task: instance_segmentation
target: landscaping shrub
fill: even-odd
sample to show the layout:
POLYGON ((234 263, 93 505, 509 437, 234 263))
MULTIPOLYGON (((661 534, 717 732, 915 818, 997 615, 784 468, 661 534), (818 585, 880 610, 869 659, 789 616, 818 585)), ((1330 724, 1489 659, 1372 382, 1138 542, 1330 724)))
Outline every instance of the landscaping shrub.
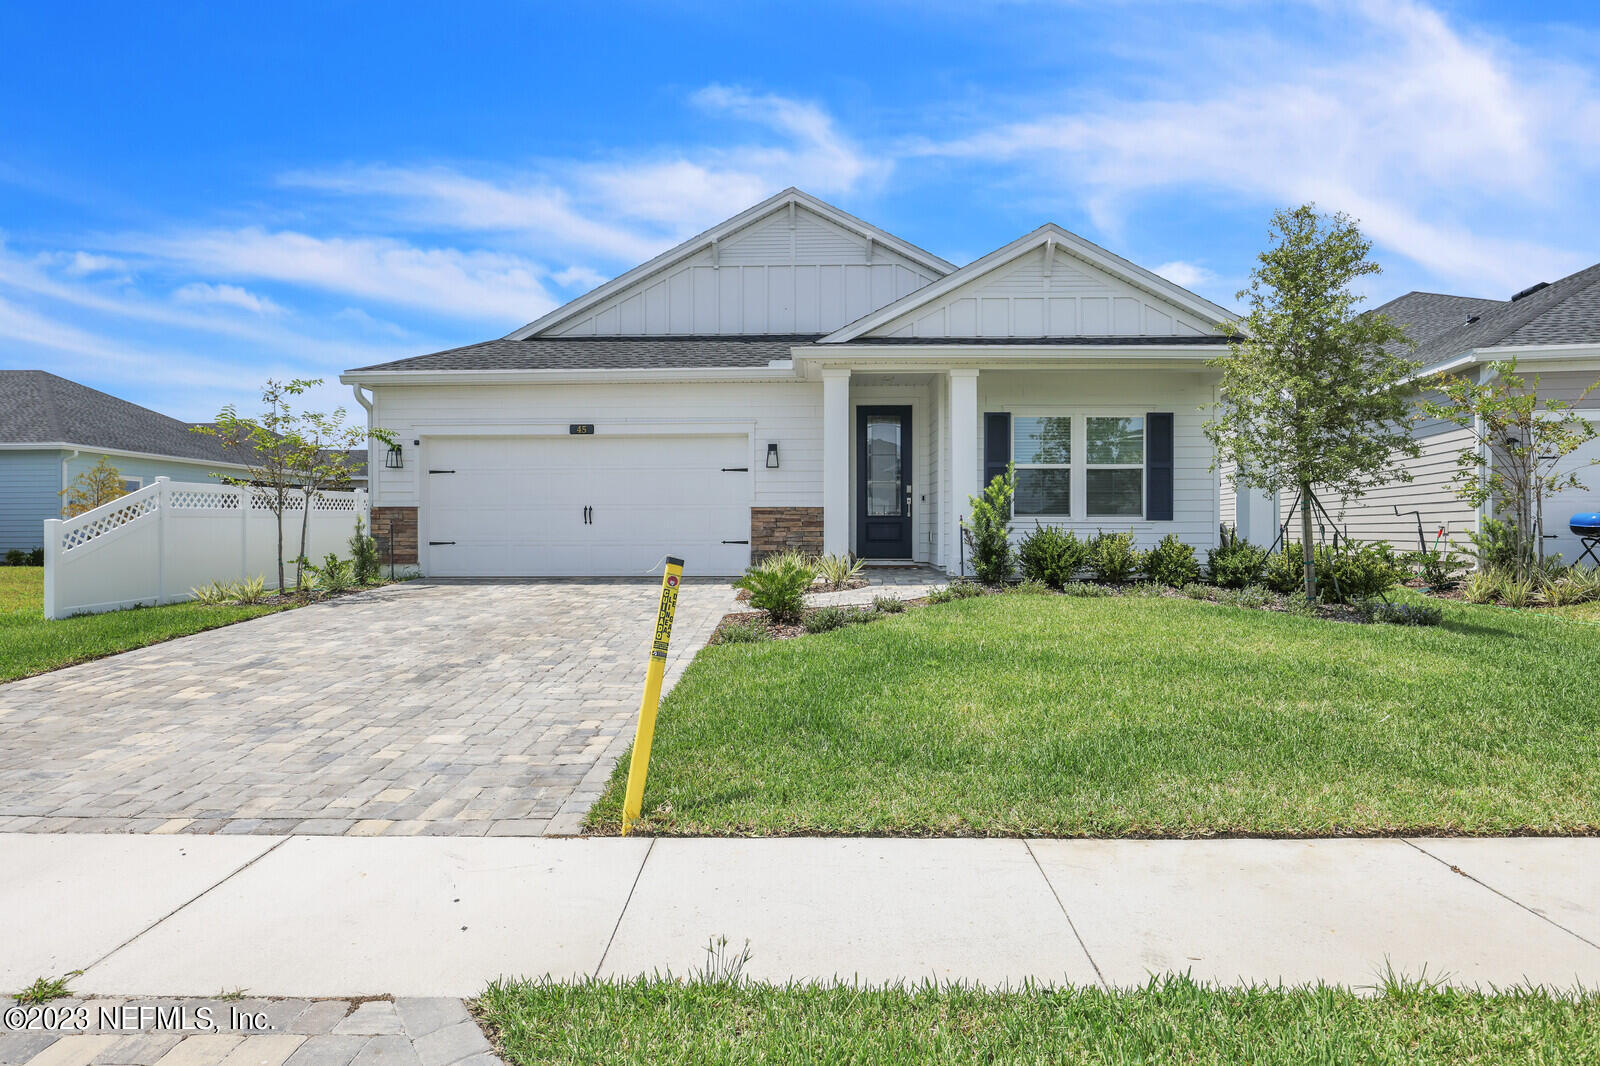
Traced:
POLYGON ((1193 547, 1182 541, 1174 534, 1169 533, 1146 555, 1144 569, 1151 581, 1170 588, 1179 588, 1197 579, 1200 575, 1200 568, 1193 547))
POLYGON ((1262 569, 1261 578, 1266 587, 1282 595, 1291 595, 1304 588, 1303 557, 1301 545, 1297 542, 1285 543, 1282 550, 1273 553, 1266 558, 1262 569))
POLYGON ((815 561, 815 570, 827 587, 833 589, 842 589, 858 576, 864 564, 864 560, 854 558, 849 553, 821 555, 815 561))
POLYGON ((1074 532, 1056 527, 1045 527, 1036 521, 1035 530, 1025 534, 1017 548, 1019 569, 1025 578, 1043 583, 1054 589, 1061 589, 1086 567, 1088 556, 1088 547, 1074 532))
POLYGON ((797 552, 790 551, 773 555, 748 569, 734 585, 750 592, 749 603, 755 608, 766 611, 773 621, 783 624, 790 624, 799 621, 805 592, 811 587, 816 575, 813 562, 797 552))
POLYGON ((1463 594, 1468 603, 1483 604, 1492 603, 1499 599, 1506 577, 1501 571, 1490 568, 1483 568, 1473 572, 1468 578, 1463 594))
POLYGON ((1212 586, 1197 582, 1192 582, 1183 586, 1180 590, 1181 594, 1189 598, 1199 600, 1210 600, 1214 598, 1214 590, 1212 586))
POLYGON ((1407 558, 1415 570, 1418 578, 1430 589, 1436 591, 1451 591, 1461 584, 1462 576, 1469 564, 1447 545, 1441 545, 1437 550, 1412 552, 1407 558))
POLYGON ((881 613, 891 614, 904 612, 907 608, 905 601, 889 596, 875 596, 872 602, 873 609, 881 613))
POLYGON ((954 600, 971 598, 982 595, 982 588, 976 582, 961 580, 952 583, 944 587, 931 590, 927 596, 927 602, 931 604, 937 604, 950 602, 954 600))
POLYGON ((1072 582, 1063 587, 1062 592, 1069 597, 1088 598, 1105 597, 1113 594, 1110 589, 1100 585, 1086 582, 1072 582))
POLYGON ((381 563, 376 540, 367 534, 363 518, 359 514, 355 520, 355 532, 348 542, 351 552, 352 575, 355 583, 364 586, 379 580, 381 573, 381 563))
POLYGON ((354 567, 350 560, 341 560, 336 553, 329 552, 321 565, 309 565, 305 568, 314 575, 317 588, 326 592, 338 592, 347 590, 355 584, 354 567))
POLYGON ((27 553, 21 549, 13 549, 6 550, 4 557, 4 565, 12 567, 17 567, 27 565, 27 553))
POLYGON ((1171 587, 1156 581, 1144 581, 1134 583, 1127 586, 1124 591, 1127 596, 1134 597, 1150 598, 1164 596, 1171 587))
POLYGON ((970 497, 971 513, 963 532, 977 580, 985 585, 998 586, 1009 580, 1015 567, 1014 552, 1009 539, 1009 525, 1015 482, 1014 466, 1008 465, 1006 473, 993 478, 979 497, 970 497))
POLYGON ((754 617, 748 620, 723 623, 716 633, 715 642, 721 644, 753 643, 773 641, 774 637, 765 621, 758 617, 754 617))
POLYGON ((1519 573, 1531 561, 1520 546, 1521 542, 1515 523, 1492 518, 1484 517, 1479 530, 1468 532, 1467 536, 1472 543, 1479 569, 1494 569, 1519 573))
POLYGON ((1101 531, 1089 542, 1088 555, 1089 568, 1099 580, 1113 584, 1125 583, 1144 569, 1146 554, 1136 548, 1132 534, 1125 532, 1107 534, 1101 531))
MULTIPOLYGON (((1345 544, 1336 549, 1326 545, 1317 545, 1314 556, 1317 570, 1318 599, 1326 603, 1345 602, 1379 597, 1399 584, 1408 575, 1406 568, 1387 543, 1345 544)), ((1283 550, 1269 557, 1263 570, 1263 580, 1267 587, 1281 595, 1290 596, 1303 590, 1304 581, 1301 545, 1289 542, 1283 550)))
POLYGON ((1534 595, 1534 586, 1531 579, 1516 579, 1512 578, 1504 581, 1500 588, 1500 598, 1507 607, 1522 608, 1528 606, 1532 603, 1534 595))
POLYGON ((1442 623, 1444 613, 1441 607, 1430 604, 1396 603, 1368 600, 1356 604, 1362 619, 1369 622, 1411 626, 1436 626, 1442 623))
POLYGON ((1207 570, 1211 580, 1216 585, 1227 588, 1242 588, 1255 583, 1260 579, 1268 554, 1266 549, 1257 546, 1238 536, 1236 528, 1223 527, 1219 545, 1208 552, 1207 570))
POLYGON ((1026 578, 1011 587, 1008 591, 1020 594, 1040 594, 1047 595, 1057 591, 1044 582, 1030 578, 1026 578))
POLYGON ((802 624, 807 633, 819 633, 831 631, 852 624, 862 623, 871 620, 874 616, 872 611, 834 606, 828 606, 811 611, 805 615, 802 624))
POLYGON ((191 594, 193 601, 206 606, 220 606, 230 603, 233 599, 230 586, 217 581, 213 581, 206 585, 191 588, 191 594))

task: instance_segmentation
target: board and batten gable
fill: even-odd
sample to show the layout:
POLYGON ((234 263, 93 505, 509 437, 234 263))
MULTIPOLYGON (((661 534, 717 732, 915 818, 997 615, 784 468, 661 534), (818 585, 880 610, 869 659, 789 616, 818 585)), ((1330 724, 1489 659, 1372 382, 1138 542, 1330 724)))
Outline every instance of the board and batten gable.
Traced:
POLYGON ((540 335, 607 336, 790 334, 827 333, 922 288, 942 275, 880 242, 865 238, 798 204, 791 209, 781 209, 618 291, 572 319, 554 324, 540 335))
POLYGON ((1148 336, 1157 337, 1212 335, 1215 325, 1071 255, 1061 247, 1040 246, 956 288, 928 304, 911 309, 864 334, 869 337, 918 338, 989 338, 1148 336))

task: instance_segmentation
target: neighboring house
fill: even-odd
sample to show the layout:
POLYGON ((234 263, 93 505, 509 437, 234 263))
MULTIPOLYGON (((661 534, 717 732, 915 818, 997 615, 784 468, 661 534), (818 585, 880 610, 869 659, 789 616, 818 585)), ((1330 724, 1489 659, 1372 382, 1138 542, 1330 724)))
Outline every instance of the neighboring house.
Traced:
MULTIPOLYGON (((1376 309, 1406 329, 1425 378, 1443 371, 1481 381, 1491 363, 1516 358, 1520 375, 1541 378, 1541 395, 1573 400, 1600 377, 1600 263, 1552 283, 1533 286, 1505 301, 1411 292, 1376 309)), ((1482 515, 1455 493, 1457 455, 1474 444, 1470 432, 1453 424, 1425 420, 1415 430, 1423 455, 1403 464, 1414 480, 1383 487, 1342 508, 1332 499, 1324 502, 1357 539, 1386 539, 1403 548, 1417 547, 1416 515, 1394 513, 1419 511, 1429 541, 1442 525, 1455 540, 1478 528, 1482 515)), ((1588 465, 1600 456, 1599 439, 1563 461, 1562 468, 1577 470, 1588 489, 1564 494, 1545 504, 1546 551, 1574 561, 1583 550, 1567 524, 1573 514, 1600 511, 1600 466, 1588 465)), ((1600 420, 1599 389, 1584 401, 1582 412, 1592 420, 1600 420)))
POLYGON ((1233 318, 1226 310, 1055 225, 1045 225, 961 269, 800 191, 790 188, 498 340, 349 371, 340 378, 401 445, 372 466, 373 532, 394 537, 397 561, 415 562, 430 576, 647 574, 668 553, 683 556, 690 575, 737 574, 756 556, 789 547, 962 568, 959 524, 983 481, 1014 459, 1018 466, 1017 529, 1031 528, 1035 519, 1080 530, 1132 530, 1146 547, 1171 532, 1203 550, 1215 543, 1221 513, 1219 481, 1201 425, 1215 401, 1219 372, 1207 367, 1233 318))
POLYGON ((43 521, 61 516, 63 490, 104 456, 120 473, 129 492, 145 486, 159 476, 190 482, 211 480, 213 472, 242 475, 246 470, 229 457, 216 439, 192 432, 189 424, 47 372, 35 370, 0 370, 0 552, 14 548, 28 550, 43 544, 43 521))

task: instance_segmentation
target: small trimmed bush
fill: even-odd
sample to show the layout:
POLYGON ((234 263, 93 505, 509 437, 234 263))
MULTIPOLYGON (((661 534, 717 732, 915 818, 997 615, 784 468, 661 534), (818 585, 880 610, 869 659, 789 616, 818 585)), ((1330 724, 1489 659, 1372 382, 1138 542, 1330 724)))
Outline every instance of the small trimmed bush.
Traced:
POLYGON ((1412 626, 1436 626, 1442 623, 1444 614, 1441 607, 1429 604, 1401 603, 1389 603, 1381 600, 1373 601, 1368 600, 1356 605, 1362 618, 1368 622, 1412 626))
POLYGON ((1027 578, 1010 587, 1008 591, 1012 593, 1045 595, 1052 594, 1057 591, 1043 581, 1027 578))
POLYGON ((1009 526, 1015 482, 1014 467, 1008 465, 1006 473, 993 478, 979 497, 970 497, 971 511, 967 526, 962 532, 970 553, 975 576, 983 585, 1000 586, 1009 580, 1015 567, 1014 552, 1009 539, 1009 526))
POLYGON ((1026 579, 1041 582, 1053 589, 1061 589, 1087 566, 1089 547, 1073 531, 1044 526, 1036 521, 1035 530, 1024 535, 1017 548, 1019 569, 1026 579))
POLYGON ((1193 547, 1182 541, 1174 534, 1169 533, 1146 556, 1144 569, 1151 581, 1170 588, 1179 588, 1198 579, 1200 575, 1200 567, 1193 547))
MULTIPOLYGON (((1408 570, 1386 542, 1341 545, 1338 549, 1317 544, 1314 555, 1319 600, 1326 603, 1351 602, 1380 597, 1406 578, 1408 570)), ((1263 574, 1264 584, 1281 595, 1292 595, 1302 591, 1304 582, 1302 549, 1300 543, 1290 543, 1268 558, 1263 574)))
POLYGON ((875 596, 872 602, 873 609, 881 613, 889 614, 900 613, 907 610, 907 604, 902 600, 889 596, 875 596))
POLYGON ((807 613, 802 622, 803 628, 809 633, 821 633, 872 620, 875 616, 873 611, 835 606, 830 606, 816 609, 807 613))
POLYGON ((766 611, 773 621, 782 624, 791 624, 800 620, 804 593, 810 589, 816 575, 814 563, 798 552, 791 551, 773 555, 753 566, 735 583, 736 587, 749 591, 751 607, 766 611))
POLYGON ((1242 588, 1258 582, 1267 559, 1267 551, 1238 536, 1236 529, 1229 527, 1223 527, 1219 545, 1208 552, 1207 571, 1211 581, 1218 586, 1226 588, 1242 588))
POLYGON ((1130 532, 1108 533, 1101 531, 1089 542, 1088 559, 1089 568, 1099 580, 1112 584, 1126 583, 1144 570, 1146 554, 1136 548, 1133 536, 1130 532))
POLYGON ((1502 586, 1506 578, 1502 572, 1492 568, 1482 568, 1471 573, 1467 580, 1463 593, 1467 602, 1475 604, 1486 604, 1495 602, 1500 596, 1502 586))
POLYGON ((1100 585, 1087 582, 1075 582, 1068 583, 1061 591, 1067 596, 1081 598, 1095 598, 1109 596, 1113 594, 1110 589, 1100 585))
POLYGON ((354 534, 348 542, 352 555, 353 578, 356 584, 365 586, 379 580, 381 576, 381 562, 376 540, 367 533, 363 517, 356 515, 354 534))
POLYGON ((864 565, 864 560, 856 558, 847 553, 819 556, 815 561, 815 572, 829 589, 841 589, 858 577, 864 565))
POLYGON ((1469 564, 1446 544, 1435 551, 1419 551, 1411 553, 1408 560, 1425 586, 1434 591, 1450 591, 1461 585, 1462 575, 1469 564))

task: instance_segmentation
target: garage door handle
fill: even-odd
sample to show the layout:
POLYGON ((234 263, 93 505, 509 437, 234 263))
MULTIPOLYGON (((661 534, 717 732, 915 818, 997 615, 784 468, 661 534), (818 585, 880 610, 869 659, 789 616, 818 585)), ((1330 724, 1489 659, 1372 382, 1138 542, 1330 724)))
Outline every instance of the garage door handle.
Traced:
POLYGON ((430 474, 452 474, 456 472, 454 469, 431 469, 427 471, 430 474))
POLYGON ((724 540, 720 543, 727 544, 743 544, 747 545, 751 542, 747 540, 724 540))
POLYGON ((429 541, 430 546, 450 545, 454 545, 457 543, 453 541, 429 541))
POLYGON ((721 468, 721 472, 748 472, 749 468, 747 467, 730 467, 726 468, 721 468))

